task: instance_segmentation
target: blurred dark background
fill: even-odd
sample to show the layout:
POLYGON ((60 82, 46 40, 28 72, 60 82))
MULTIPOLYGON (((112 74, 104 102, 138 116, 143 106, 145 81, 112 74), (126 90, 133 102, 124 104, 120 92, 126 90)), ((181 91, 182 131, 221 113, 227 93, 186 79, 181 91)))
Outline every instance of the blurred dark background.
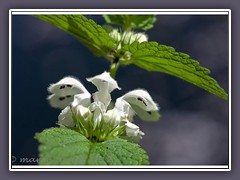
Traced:
MULTIPOLYGON (((47 128, 56 126, 57 117, 61 110, 51 108, 46 99, 48 95, 47 88, 50 83, 55 83, 66 75, 77 76, 91 93, 96 91, 95 87, 85 79, 109 69, 109 62, 104 59, 93 56, 89 50, 73 37, 52 25, 31 16, 13 15, 12 20, 12 137, 12 156, 16 157, 14 164, 21 164, 19 158, 38 158, 38 142, 33 138, 35 133, 47 128)), ((228 165, 228 135, 229 131, 228 102, 195 86, 175 77, 161 73, 150 73, 135 66, 131 65, 119 69, 116 78, 122 90, 112 92, 112 100, 135 88, 145 88, 161 108, 162 117, 159 123, 143 122, 135 116, 135 122, 145 134, 140 144, 149 154, 151 164, 158 165, 228 165)), ((176 50, 189 54, 192 58, 198 60, 201 65, 211 70, 211 75, 228 93, 228 17, 223 15, 215 16, 197 15, 193 16, 185 15, 162 15, 157 18, 154 28, 147 31, 149 40, 174 47, 176 50)), ((88 16, 100 24, 105 24, 102 16, 88 16)))

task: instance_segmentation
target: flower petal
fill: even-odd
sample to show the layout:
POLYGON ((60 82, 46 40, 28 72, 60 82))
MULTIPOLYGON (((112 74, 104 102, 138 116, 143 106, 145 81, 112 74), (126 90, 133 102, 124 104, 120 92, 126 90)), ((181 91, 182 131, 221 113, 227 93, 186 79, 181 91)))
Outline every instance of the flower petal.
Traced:
POLYGON ((136 41, 140 43, 147 41, 148 41, 148 38, 146 34, 142 33, 135 33, 131 31, 127 31, 129 32, 124 32, 122 36, 122 40, 124 43, 125 44, 131 44, 136 41))
POLYGON ((115 89, 121 89, 118 85, 116 81, 110 76, 109 72, 108 72, 104 71, 106 72, 101 73, 103 74, 97 75, 91 78, 87 78, 87 82, 88 81, 92 83, 97 87, 98 91, 108 91, 106 92, 110 93, 115 89))
POLYGON ((140 43, 149 41, 148 40, 148 38, 146 34, 142 33, 136 33, 135 35, 135 39, 140 43))
POLYGON ((158 106, 157 105, 152 99, 148 92, 145 90, 140 89, 136 89, 136 90, 131 91, 122 96, 122 100, 123 99, 129 103, 132 104, 134 104, 147 111, 159 110, 158 106))
POLYGON ((91 116, 91 111, 89 110, 90 109, 81 105, 79 105, 75 107, 74 110, 76 114, 77 118, 78 119, 79 119, 83 118, 85 121, 89 119, 87 118, 91 116), (79 115, 81 118, 78 118, 79 115))
POLYGON ((113 29, 109 34, 109 36, 113 38, 115 40, 113 41, 119 42, 121 39, 121 35, 118 30, 119 29, 113 29))
POLYGON ((79 80, 76 79, 72 77, 65 77, 58 82, 54 84, 51 84, 48 89, 49 92, 57 95, 61 97, 63 96, 79 94, 84 93, 89 93, 79 80))
POLYGON ((67 106, 67 107, 63 109, 58 117, 58 124, 61 126, 62 125, 66 127, 74 127, 75 125, 75 124, 72 117, 72 112, 70 106, 67 106))
POLYGON ((98 91, 93 94, 93 98, 94 102, 100 101, 100 102, 104 104, 106 110, 111 101, 111 98, 110 93, 109 93, 106 91, 98 91))
POLYGON ((159 112, 160 111, 146 111, 139 107, 139 106, 132 104, 131 105, 131 106, 134 111, 142 120, 147 121, 157 121, 159 120, 161 116, 159 112))
POLYGON ((59 96, 55 94, 53 94, 49 96, 48 96, 47 100, 48 99, 51 106, 55 108, 59 108, 62 109, 69 105, 73 100, 73 96, 69 95, 65 96, 59 96))
POLYGON ((91 109, 89 110, 93 112, 93 128, 95 129, 100 123, 102 119, 103 115, 104 112, 105 114, 106 110, 104 104, 99 101, 95 102, 94 102, 90 105, 89 109, 91 109))
POLYGON ((103 116, 105 123, 106 124, 107 124, 114 128, 120 124, 121 120, 121 116, 119 114, 118 110, 114 108, 110 110, 109 109, 106 113, 105 112, 103 116))
POLYGON ((73 101, 71 105, 73 107, 77 107, 75 106, 81 105, 86 107, 90 105, 91 101, 91 95, 88 93, 82 93, 84 94, 79 94, 75 95, 73 101))
POLYGON ((81 82, 74 78, 70 77, 66 77, 64 78, 58 82, 49 86, 48 91, 53 94, 48 97, 50 104, 53 107, 62 109, 69 105, 74 99, 74 95, 79 94, 85 94, 85 97, 89 97, 89 100, 91 96, 90 94, 85 88, 82 84, 81 82))
POLYGON ((122 40, 124 44, 131 44, 135 41, 134 32, 130 31, 125 31, 122 35, 122 40))
POLYGON ((157 104, 153 101, 151 97, 147 91, 141 89, 138 89, 131 91, 122 96, 121 98, 130 104, 132 108, 135 112, 142 120, 146 120, 155 121, 159 119, 160 118, 160 114, 158 113, 159 109, 157 104))
POLYGON ((138 142, 141 138, 142 140, 142 135, 143 135, 145 134, 141 131, 140 130, 138 126, 128 121, 127 120, 125 124, 126 128, 126 135, 130 137, 132 140, 138 142))
POLYGON ((129 119, 127 120, 132 121, 132 119, 135 114, 129 103, 121 98, 118 98, 116 101, 115 106, 114 108, 118 110, 119 115, 124 119, 129 119))

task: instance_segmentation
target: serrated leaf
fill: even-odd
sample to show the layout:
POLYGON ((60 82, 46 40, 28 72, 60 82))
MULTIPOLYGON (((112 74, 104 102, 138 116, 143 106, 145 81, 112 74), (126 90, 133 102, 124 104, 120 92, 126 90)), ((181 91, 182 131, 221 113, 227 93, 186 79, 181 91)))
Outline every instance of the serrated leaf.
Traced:
POLYGON ((100 165, 98 164, 105 165, 147 165, 149 164, 148 157, 143 149, 137 144, 128 142, 128 141, 121 139, 114 139, 112 140, 108 140, 104 142, 100 143, 97 143, 92 146, 88 161, 88 165, 100 165))
POLYGON ((51 129, 47 129, 40 133, 37 133, 35 137, 41 144, 40 143, 39 150, 40 154, 39 155, 39 162, 37 162, 41 165, 82 165, 86 164, 91 144, 89 140, 77 132, 74 131, 69 129, 63 128, 49 128, 51 129))
POLYGON ((33 15, 36 17, 43 20, 48 22, 74 36, 78 39, 86 46, 96 55, 101 56, 105 56, 109 50, 110 50, 115 47, 113 40, 103 28, 92 20, 85 17, 81 15, 33 15))
POLYGON ((37 133, 35 137, 40 143, 39 150, 40 153, 39 158, 39 164, 42 165, 148 165, 148 157, 143 149, 141 149, 139 145, 125 141, 127 140, 117 139, 109 140, 99 143, 94 143, 90 142, 87 138, 75 131, 69 129, 63 128, 49 128, 40 133, 37 133))
POLYGON ((124 49, 130 52, 131 56, 131 60, 121 63, 133 63, 138 66, 149 71, 156 71, 166 73, 175 76, 193 84, 210 92, 226 100, 228 99, 228 95, 218 84, 213 78, 209 76, 210 70, 199 65, 199 62, 190 58, 190 56, 184 53, 176 52, 172 47, 164 45, 160 45, 156 42, 145 42, 140 44, 136 42, 130 45, 125 45, 124 49))
POLYGON ((103 15, 104 18, 107 23, 111 24, 115 24, 123 26, 125 29, 132 28, 136 28, 145 30, 145 31, 152 28, 156 20, 156 16, 154 15, 103 15))

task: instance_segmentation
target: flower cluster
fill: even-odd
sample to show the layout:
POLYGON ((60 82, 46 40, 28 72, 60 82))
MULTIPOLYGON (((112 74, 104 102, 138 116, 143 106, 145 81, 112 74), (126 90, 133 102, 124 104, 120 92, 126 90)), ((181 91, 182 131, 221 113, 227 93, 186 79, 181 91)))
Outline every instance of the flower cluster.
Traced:
POLYGON ((140 43, 148 41, 148 38, 146 34, 142 33, 137 33, 130 31, 125 31, 122 33, 117 30, 119 29, 113 29, 109 34, 109 36, 113 38, 118 45, 118 49, 121 49, 122 44, 131 44, 136 41, 140 43))
POLYGON ((62 109, 62 110, 58 118, 58 124, 62 127, 70 128, 77 131, 93 141, 103 141, 110 138, 121 137, 137 142, 141 139, 144 134, 139 128, 138 126, 132 123, 134 114, 137 114, 141 119, 154 121, 159 119, 160 115, 158 111, 159 109, 156 103, 152 99, 148 92, 142 89, 138 89, 131 91, 116 99, 114 108, 110 109, 109 105, 111 101, 111 92, 116 89, 121 89, 116 82, 107 71, 101 74, 88 79, 86 80, 96 85, 97 91, 92 95, 93 101, 91 103, 91 95, 82 84, 80 81, 72 77, 66 77, 54 84, 51 84, 47 91, 53 94, 48 97, 51 106, 62 109))

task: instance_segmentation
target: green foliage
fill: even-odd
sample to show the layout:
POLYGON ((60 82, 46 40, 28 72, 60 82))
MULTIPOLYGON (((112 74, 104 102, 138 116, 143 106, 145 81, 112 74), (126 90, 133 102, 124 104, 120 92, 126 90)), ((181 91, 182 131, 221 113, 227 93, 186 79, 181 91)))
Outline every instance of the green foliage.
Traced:
MULTIPOLYGON (((112 62, 110 72, 114 77, 119 65, 125 65, 134 64, 141 68, 150 71, 154 71, 166 73, 175 76, 206 90, 224 99, 228 99, 228 95, 218 84, 213 78, 209 76, 210 72, 207 68, 201 67, 196 60, 191 59, 189 55, 180 52, 176 52, 174 48, 164 45, 160 45, 156 42, 144 42, 140 44, 136 41, 131 44, 121 43, 121 46, 114 43, 114 39, 110 37, 108 33, 112 30, 112 26, 105 26, 105 30, 102 26, 96 24, 93 20, 87 18, 81 15, 34 15, 38 18, 48 22, 70 34, 77 38, 97 56, 103 56, 112 62)), ((108 139, 102 142, 97 142, 91 141, 81 134, 73 130, 65 128, 51 128, 36 134, 35 138, 40 142, 39 151, 39 164, 42 165, 145 165, 149 164, 148 157, 145 151, 139 145, 120 138, 108 139)), ((153 27, 156 17, 153 15, 103 15, 107 23, 121 25, 127 31, 132 28, 147 30, 153 27)))
MULTIPOLYGON (((218 84, 213 78, 209 76, 210 71, 204 67, 200 66, 198 62, 190 58, 189 55, 179 52, 175 52, 174 48, 153 42, 139 44, 136 42, 132 44, 128 44, 123 47, 124 50, 129 52, 130 60, 124 60, 119 63, 127 65, 132 63, 140 67, 149 71, 154 71, 166 73, 175 76, 193 84, 210 92, 226 100, 228 99, 228 95, 218 84)), ((117 48, 113 40, 103 28, 92 20, 80 15, 35 15, 35 16, 52 24, 76 37, 96 55, 104 57, 112 62, 115 60, 112 60, 120 55, 114 56, 114 52, 117 48)), ((112 24, 117 24, 122 25, 125 29, 132 28, 140 28, 146 30, 152 27, 157 18, 153 15, 104 15, 106 22, 112 24)), ((115 70, 116 72, 118 66, 116 66, 115 70)), ((122 49, 118 52, 122 53, 122 49)))
POLYGON ((36 134, 35 138, 41 143, 39 147, 40 154, 40 158, 39 164, 42 165, 145 165, 149 164, 148 157, 143 149, 141 149, 139 145, 125 141, 127 140, 117 139, 108 140, 103 142, 95 143, 90 142, 86 137, 75 131, 69 129, 63 128, 50 128, 36 134))
POLYGON ((154 15, 103 15, 104 18, 107 23, 111 24, 115 24, 120 25, 124 27, 124 29, 133 28, 142 29, 146 31, 147 30, 153 28, 153 24, 154 24, 156 20, 156 16, 154 15))
POLYGON ((189 82, 214 94, 224 99, 228 99, 228 95, 218 84, 214 79, 209 76, 210 72, 208 69, 203 67, 199 65, 199 62, 190 58, 189 55, 179 52, 175 52, 174 48, 164 45, 160 45, 155 42, 145 42, 140 44, 136 42, 130 45, 125 45, 124 50, 130 52, 131 56, 129 61, 121 62, 127 64, 132 63, 140 67, 149 71, 156 71, 166 73, 177 77, 189 82))
POLYGON ((148 156, 147 156, 145 151, 137 144, 132 143, 125 141, 127 140, 119 139, 114 139, 112 140, 108 140, 101 143, 97 143, 92 146, 88 161, 88 165, 140 165, 147 165, 149 164, 148 160, 148 156))
MULTIPOLYGON (((224 99, 228 99, 228 95, 218 84, 214 79, 209 76, 210 71, 204 67, 200 66, 198 62, 190 58, 189 55, 179 52, 175 52, 174 48, 164 45, 160 45, 155 42, 152 42, 139 44, 136 42, 132 44, 124 46, 125 51, 130 52, 131 59, 126 61, 122 61, 121 64, 130 64, 132 63, 140 67, 149 71, 156 71, 166 73, 175 76, 193 84, 210 92, 224 99)), ((113 61, 112 53, 114 49, 116 49, 117 44, 114 44, 113 40, 103 28, 92 20, 80 15, 35 15, 35 16, 52 24, 76 37, 96 55, 103 56, 108 60, 113 61)), ((124 26, 124 28, 140 28, 146 30, 152 27, 157 18, 153 15, 104 15, 106 22, 112 24, 118 24, 124 26)))
POLYGON ((38 18, 48 22, 74 36, 78 39, 85 45, 96 55, 101 56, 105 56, 108 51, 115 47, 113 40, 108 34, 101 26, 96 24, 93 20, 87 18, 81 15, 36 15, 34 16, 38 18))
POLYGON ((49 128, 51 129, 47 129, 40 133, 36 134, 35 138, 41 143, 39 147, 39 153, 40 151, 39 157, 40 161, 39 162, 40 165, 70 165, 85 164, 87 160, 90 149, 90 145, 91 145, 90 141, 83 136, 73 130, 61 128, 49 128))

